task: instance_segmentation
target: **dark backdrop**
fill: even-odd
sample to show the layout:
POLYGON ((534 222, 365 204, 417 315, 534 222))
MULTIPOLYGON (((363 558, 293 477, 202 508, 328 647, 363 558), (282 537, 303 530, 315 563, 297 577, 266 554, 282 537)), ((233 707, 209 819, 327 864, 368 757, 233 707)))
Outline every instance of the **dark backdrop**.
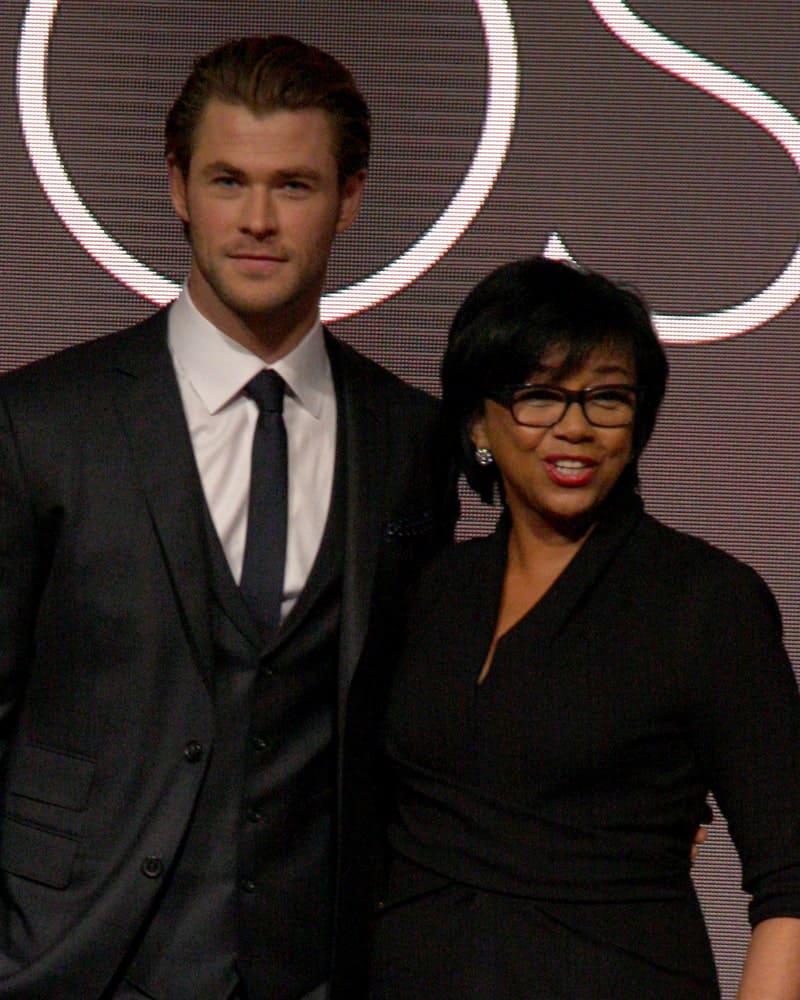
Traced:
MULTIPOLYGON (((661 423, 643 464, 644 491, 650 510, 678 527, 700 534, 753 564, 768 580, 782 606, 790 655, 800 668, 800 502, 797 443, 800 362, 798 248, 800 193, 800 6, 793 0, 640 0, 634 4, 589 0, 270 2, 255 0, 4 0, 0 12, 0 265, 3 277, 0 323, 0 371, 141 318, 172 295, 189 258, 169 206, 161 154, 162 119, 196 53, 243 32, 284 31, 331 50, 354 71, 375 113, 375 148, 364 216, 339 244, 323 312, 338 334, 419 386, 436 392, 438 360, 451 313, 471 285, 499 262, 546 249, 637 285, 654 307, 673 374, 661 423)), ((727 997, 732 997, 748 933, 736 859, 719 817, 695 871, 727 997)), ((485 530, 492 516, 467 497, 461 534, 485 530)))

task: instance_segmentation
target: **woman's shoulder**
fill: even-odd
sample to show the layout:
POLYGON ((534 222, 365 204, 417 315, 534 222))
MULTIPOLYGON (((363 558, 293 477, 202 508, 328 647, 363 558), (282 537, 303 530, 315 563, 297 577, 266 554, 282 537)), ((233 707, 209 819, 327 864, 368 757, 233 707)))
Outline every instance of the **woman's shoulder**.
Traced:
POLYGON ((723 590, 730 595, 759 596, 772 603, 773 599, 768 587, 758 572, 742 559, 696 535, 677 529, 646 513, 632 539, 632 554, 638 563, 648 568, 648 576, 654 583, 693 592, 723 590))
POLYGON ((646 512, 640 522, 640 539, 655 553, 660 553, 662 559, 694 564, 707 569, 712 567, 733 572, 749 568, 744 562, 725 550, 697 535, 674 527, 646 512))

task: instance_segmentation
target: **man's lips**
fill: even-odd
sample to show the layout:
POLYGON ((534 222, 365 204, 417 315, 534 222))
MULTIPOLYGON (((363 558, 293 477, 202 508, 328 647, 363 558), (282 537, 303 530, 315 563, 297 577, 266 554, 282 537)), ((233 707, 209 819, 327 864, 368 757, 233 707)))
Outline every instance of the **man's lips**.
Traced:
POLYGON ((227 252, 228 257, 237 260, 271 263, 283 263, 288 259, 285 253, 276 250, 272 250, 256 247, 251 248, 237 248, 227 252))
POLYGON ((258 263, 279 263, 284 262, 285 258, 283 258, 271 255, 257 254, 233 254, 229 256, 233 259, 247 262, 252 261, 258 263))
POLYGON ((545 470, 552 481, 561 486, 572 487, 581 487, 587 485, 592 479, 598 462, 586 457, 580 456, 552 455, 545 458, 545 470))
POLYGON ((288 259, 278 254, 253 251, 254 252, 245 251, 232 253, 228 255, 233 265, 240 273, 255 276, 262 275, 269 275, 281 269, 288 259))

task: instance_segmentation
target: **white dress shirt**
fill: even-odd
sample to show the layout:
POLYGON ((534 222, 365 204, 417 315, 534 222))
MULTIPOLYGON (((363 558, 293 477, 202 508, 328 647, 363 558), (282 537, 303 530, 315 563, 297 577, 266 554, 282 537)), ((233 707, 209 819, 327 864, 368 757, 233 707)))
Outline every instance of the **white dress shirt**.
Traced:
MULTIPOLYGON (((198 312, 185 286, 168 313, 168 340, 206 502, 234 578, 239 583, 242 570, 247 527, 252 441, 258 414, 257 404, 242 393, 244 387, 265 365, 263 361, 221 332, 198 312)), ((321 323, 318 319, 298 345, 271 367, 285 380, 284 418, 288 450, 288 528, 282 618, 291 610, 306 582, 319 549, 330 505, 334 469, 337 419, 335 391, 321 323)))

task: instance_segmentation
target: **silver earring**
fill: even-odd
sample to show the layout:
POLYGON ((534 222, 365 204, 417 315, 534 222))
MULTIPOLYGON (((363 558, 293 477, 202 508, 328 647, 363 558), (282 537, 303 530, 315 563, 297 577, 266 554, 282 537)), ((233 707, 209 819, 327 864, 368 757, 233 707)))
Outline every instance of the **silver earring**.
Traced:
POLYGON ((476 447, 475 452, 475 457, 476 461, 480 466, 485 467, 491 465, 494 461, 492 453, 488 448, 482 447, 476 447))

